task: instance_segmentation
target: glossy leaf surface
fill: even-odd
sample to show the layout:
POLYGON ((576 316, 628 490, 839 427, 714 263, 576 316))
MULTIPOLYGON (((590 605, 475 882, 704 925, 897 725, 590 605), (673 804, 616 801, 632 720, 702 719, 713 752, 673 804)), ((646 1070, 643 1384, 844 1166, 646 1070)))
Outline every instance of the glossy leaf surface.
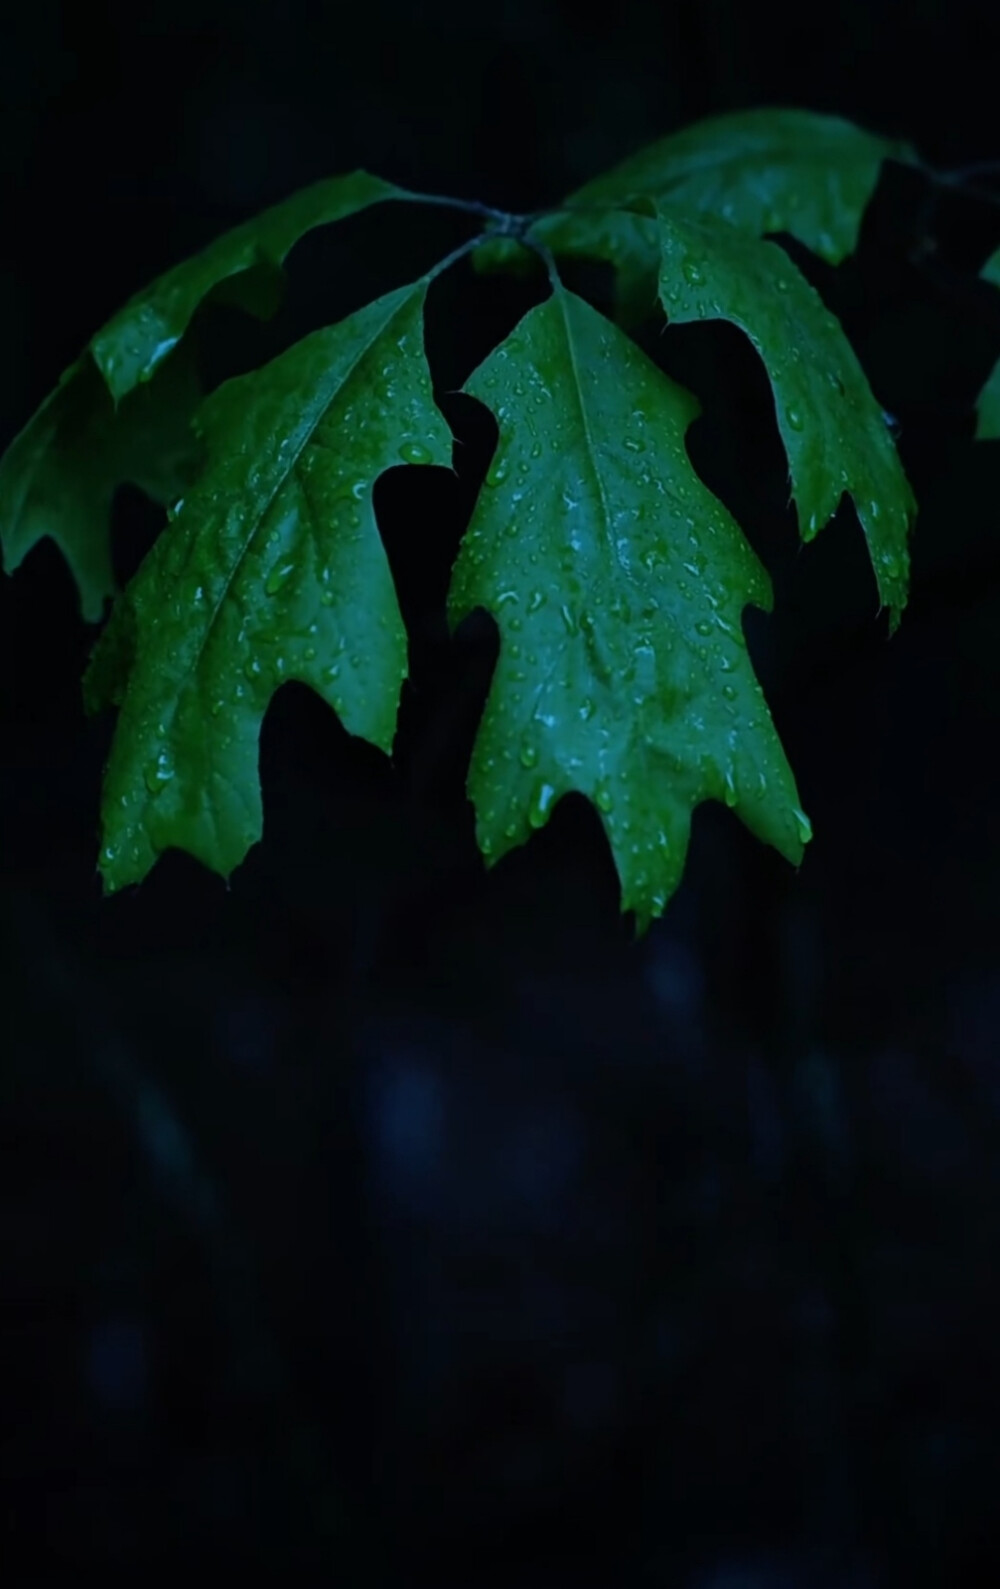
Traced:
POLYGON ((622 884, 622 908, 636 911, 640 927, 659 914, 681 878, 693 808, 707 798, 732 805, 751 830, 797 865, 809 830, 786 759, 747 653, 740 620, 745 604, 770 605, 769 579, 731 516, 694 473, 683 439, 698 406, 612 324, 577 295, 562 289, 530 313, 471 376, 463 389, 490 407, 500 425, 499 443, 456 563, 448 605, 452 624, 479 604, 495 616, 501 635, 500 653, 467 779, 481 848, 493 863, 545 824, 562 795, 578 790, 594 804, 607 833, 622 884))
POLYGON ((90 708, 114 702, 121 708, 104 784, 101 870, 109 890, 141 879, 164 848, 180 846, 226 876, 260 836, 262 820, 258 765, 260 724, 274 691, 289 678, 309 684, 333 707, 348 730, 389 751, 407 662, 406 636, 372 505, 373 482, 384 470, 403 463, 451 464, 451 432, 433 401, 423 345, 423 305, 428 283, 424 280, 378 299, 340 323, 310 335, 256 373, 225 383, 206 400, 197 420, 206 452, 205 468, 135 576, 97 646, 86 680, 90 708))
MULTIPOLYGON (((755 234, 786 232, 834 264, 855 250, 861 221, 885 158, 912 162, 916 155, 905 142, 877 136, 845 120, 795 108, 762 107, 704 119, 649 145, 568 195, 561 210, 535 221, 530 234, 555 253, 603 259, 617 267, 617 306, 627 324, 652 307, 658 258, 656 227, 646 214, 634 212, 637 200, 669 198, 704 216, 722 218, 755 234)), ((520 244, 505 239, 488 242, 475 255, 476 268, 487 270, 509 265, 525 254, 520 244)))
POLYGON ((917 507, 889 430, 857 358, 836 317, 780 247, 733 226, 666 205, 660 208, 660 298, 669 321, 727 318, 749 335, 766 368, 774 395, 778 425, 786 452, 802 538, 810 541, 835 513, 845 490, 851 495, 866 537, 882 603, 889 607, 893 628, 906 602, 909 566, 908 535, 917 507))

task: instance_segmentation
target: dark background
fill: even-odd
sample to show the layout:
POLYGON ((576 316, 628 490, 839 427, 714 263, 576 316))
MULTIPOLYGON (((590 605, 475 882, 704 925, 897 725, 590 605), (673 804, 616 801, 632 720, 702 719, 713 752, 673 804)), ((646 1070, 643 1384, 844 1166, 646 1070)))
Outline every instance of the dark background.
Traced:
MULTIPOLYGON (((743 339, 728 325, 650 331, 644 344, 703 400, 690 451, 773 569, 776 615, 747 615, 751 646, 817 834, 798 875, 717 807, 699 810, 685 882, 663 920, 635 945, 595 812, 572 797, 526 848, 484 873, 462 777, 496 649, 491 622, 472 620, 450 644, 442 618, 448 571, 496 433, 470 399, 440 399, 461 440, 459 477, 401 468, 378 482, 376 504, 413 640, 394 767, 295 685, 275 698, 261 740, 266 836, 227 886, 183 854, 167 854, 140 888, 103 901, 96 872, 98 785, 113 723, 83 718, 78 679, 91 643, 66 568, 47 542, 0 589, 0 1013, 0 1572, 13 1585, 74 1568, 296 1570, 348 1585, 529 1589, 578 1584, 724 1589, 1000 1583, 997 1323, 1000 1318, 1000 805, 993 778, 1000 698, 1000 443, 973 444, 974 398, 1000 350, 996 297, 973 278, 1000 238, 1000 206, 961 196, 927 207, 928 186, 888 167, 854 260, 833 271, 788 245, 843 320, 882 404, 901 422, 900 449, 920 501, 911 607, 890 643, 854 515, 846 508, 811 549, 797 549, 769 388, 743 339)), ((543 205, 655 137, 711 112, 765 103, 804 104, 910 140, 938 167, 999 157, 1000 8, 931 0, 801 7, 631 3, 585 15, 553 0, 338 6, 31 1, 0 23, 0 443, 10 440, 95 328, 138 286, 227 227, 312 179, 361 166, 410 186, 524 210, 543 205)), ((267 327, 217 313, 202 341, 210 379, 245 368, 418 273, 471 233, 460 213, 387 205, 304 242, 292 256, 287 303, 267 327)), ((427 337, 437 388, 452 391, 545 289, 539 280, 477 279, 465 261, 433 288, 427 337)), ((122 576, 134 570, 161 520, 136 492, 117 500, 114 549, 122 576)), ((575 269, 566 278, 607 306, 607 273, 575 269)))

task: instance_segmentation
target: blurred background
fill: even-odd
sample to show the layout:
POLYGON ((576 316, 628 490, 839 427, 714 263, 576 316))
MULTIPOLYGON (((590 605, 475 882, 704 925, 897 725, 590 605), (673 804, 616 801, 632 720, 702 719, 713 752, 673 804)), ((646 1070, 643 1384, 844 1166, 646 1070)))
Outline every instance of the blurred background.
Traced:
MULTIPOLYGON (((323 702, 291 684, 274 699, 261 739, 266 834, 227 886, 183 854, 166 854, 141 887, 104 901, 96 871, 99 783, 114 721, 84 719, 78 681, 92 642, 66 568, 49 542, 0 586, 0 1571, 11 1586, 79 1568, 293 1570, 367 1587, 873 1589, 999 1582, 1000 806, 991 757, 1000 717, 1000 442, 973 444, 975 396, 1000 352, 1000 297, 974 280, 1000 238, 1000 202, 934 194, 914 174, 886 167, 854 258, 834 270, 787 245, 841 319, 887 412, 920 502, 911 606, 890 642, 854 514, 846 507, 810 549, 797 547, 769 386, 747 343, 727 324, 641 332, 642 343, 703 402, 688 442, 699 471, 741 520, 776 580, 775 616, 747 613, 748 640, 817 834, 798 875, 719 807, 698 810, 685 882, 663 919, 636 945, 596 813, 572 796, 528 846, 485 873, 462 780, 497 649, 493 623, 479 614, 449 642, 443 616, 448 572, 496 437, 491 417, 454 390, 545 290, 542 279, 477 278, 465 260, 431 290, 427 344, 441 405, 459 438, 457 472, 396 469, 379 480, 374 499, 412 639, 394 763, 347 735, 323 702)), ((1000 8, 951 0, 846 0, 835 7, 631 2, 589 13, 558 0, 332 5, 32 0, 0 24, 0 445, 10 440, 99 324, 144 281, 309 180, 361 166, 419 190, 532 210, 689 120, 756 104, 799 104, 912 140, 936 167, 999 159, 1000 8)), ((199 328, 208 381, 246 369, 425 269, 472 232, 457 211, 383 206, 306 240, 291 256, 287 302, 267 326, 219 310, 199 328)), ((126 489, 115 503, 115 563, 125 579, 153 542, 162 515, 126 489)), ((565 278, 607 308, 608 273, 576 265, 565 278)))

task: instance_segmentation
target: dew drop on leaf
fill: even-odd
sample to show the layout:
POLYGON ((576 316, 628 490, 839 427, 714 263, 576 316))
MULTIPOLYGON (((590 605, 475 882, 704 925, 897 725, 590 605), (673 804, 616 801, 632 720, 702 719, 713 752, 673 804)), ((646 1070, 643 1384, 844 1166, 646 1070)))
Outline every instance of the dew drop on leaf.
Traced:
POLYGON ((554 786, 547 782, 543 781, 535 786, 528 812, 528 819, 531 826, 536 829, 545 825, 551 811, 555 795, 554 786))
POLYGON ((612 793, 605 783, 601 782, 595 787, 594 801, 599 810, 607 814, 614 810, 614 798, 612 793))
POLYGON ((537 762, 538 756, 537 748, 529 741, 525 741, 521 747, 519 757, 522 766, 529 769, 535 766, 537 762))
POLYGON ((399 457, 405 462, 411 464, 426 464, 431 462, 432 455, 428 448, 420 443, 411 441, 403 444, 398 451, 399 457))
POLYGON ((265 584, 265 591, 268 596, 274 596, 280 591, 294 571, 296 565, 292 562, 288 561, 276 565, 269 574, 265 584))
POLYGON ((144 768, 144 780, 150 793, 158 796, 175 775, 175 770, 172 759, 168 751, 162 749, 158 756, 144 768))

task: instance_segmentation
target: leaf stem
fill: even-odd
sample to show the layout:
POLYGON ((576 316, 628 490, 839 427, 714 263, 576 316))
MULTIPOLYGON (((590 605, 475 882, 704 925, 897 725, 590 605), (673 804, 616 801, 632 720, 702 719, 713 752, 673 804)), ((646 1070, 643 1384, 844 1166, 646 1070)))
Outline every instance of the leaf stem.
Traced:
POLYGON ((488 231, 476 235, 464 242, 428 270, 423 278, 429 283, 464 256, 483 243, 486 239, 494 234, 488 231))
MULTIPOLYGON (((444 195, 431 195, 407 191, 403 193, 407 201, 456 208, 492 222, 484 236, 494 237, 498 236, 519 238, 525 229, 540 215, 547 213, 543 210, 522 214, 507 212, 479 201, 444 195)), ((475 241, 482 241, 482 236, 475 241)))

